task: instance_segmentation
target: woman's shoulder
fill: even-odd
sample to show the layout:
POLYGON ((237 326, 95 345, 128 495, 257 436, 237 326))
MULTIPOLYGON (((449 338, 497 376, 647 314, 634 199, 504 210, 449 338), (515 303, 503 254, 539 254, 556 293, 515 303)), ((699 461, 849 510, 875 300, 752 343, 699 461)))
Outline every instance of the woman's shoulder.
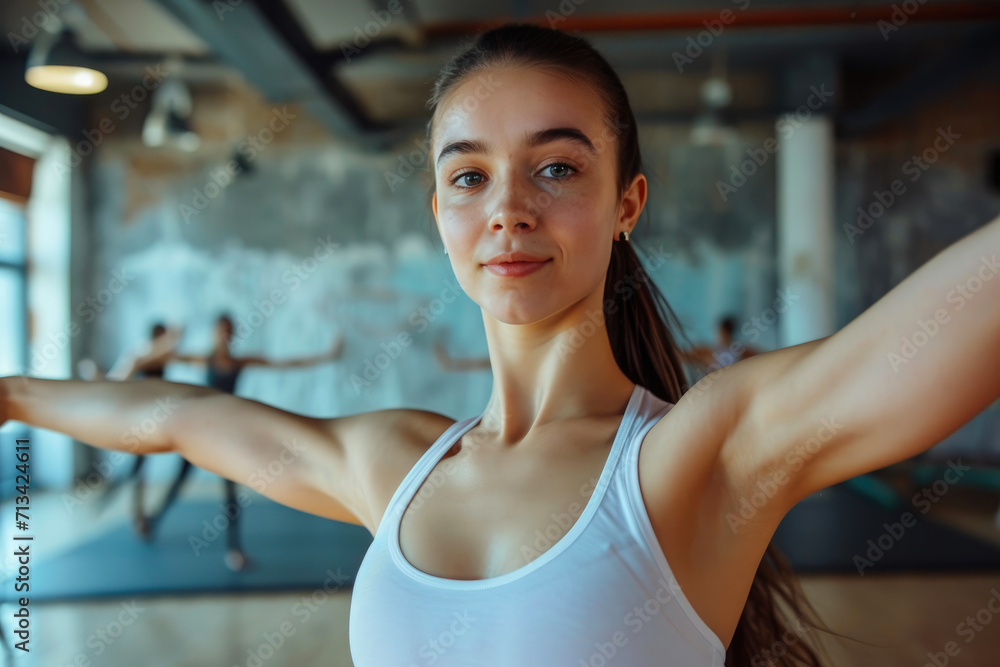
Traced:
POLYGON ((456 423, 454 419, 433 411, 408 408, 389 408, 329 419, 336 426, 338 438, 349 448, 348 455, 374 454, 379 458, 393 461, 421 455, 449 428, 456 423))
MULTIPOLYGON (((408 473, 431 447, 457 420, 432 411, 406 408, 392 408, 354 416, 354 435, 346 440, 354 451, 347 452, 349 457, 354 459, 353 468, 359 472, 358 482, 361 486, 367 499, 372 517, 381 517, 393 495, 408 473)), ((378 521, 372 521, 368 528, 374 533, 378 521)))
POLYGON ((429 449, 440 437, 449 428, 456 424, 458 420, 433 411, 405 408, 395 409, 398 414, 397 419, 402 441, 421 455, 429 449))

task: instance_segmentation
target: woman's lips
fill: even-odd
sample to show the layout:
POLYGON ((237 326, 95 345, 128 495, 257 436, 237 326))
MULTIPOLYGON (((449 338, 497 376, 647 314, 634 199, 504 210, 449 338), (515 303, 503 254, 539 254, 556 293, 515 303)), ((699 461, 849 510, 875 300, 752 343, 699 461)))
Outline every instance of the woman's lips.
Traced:
POLYGON ((491 264, 486 264, 485 267, 496 275, 507 277, 518 277, 530 274, 538 270, 551 261, 551 259, 539 262, 528 262, 524 261, 514 262, 507 262, 491 264))

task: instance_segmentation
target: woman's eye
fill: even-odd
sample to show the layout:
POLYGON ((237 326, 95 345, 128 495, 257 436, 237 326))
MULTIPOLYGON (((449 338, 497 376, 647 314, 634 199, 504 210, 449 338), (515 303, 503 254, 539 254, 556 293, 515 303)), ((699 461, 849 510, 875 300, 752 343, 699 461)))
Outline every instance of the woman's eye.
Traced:
POLYGON ((576 169, 564 163, 560 163, 556 162, 547 166, 542 170, 552 170, 551 175, 557 178, 562 178, 569 175, 576 169))
MULTIPOLYGON (((461 188, 469 189, 477 186, 483 183, 484 176, 478 172, 470 171, 459 174, 452 179, 451 183, 461 188)), ((558 162, 545 166, 542 171, 550 170, 550 176, 559 179, 563 179, 571 175, 577 169, 565 163, 558 162)))
POLYGON ((476 172, 465 172, 457 176, 452 180, 452 184, 457 184, 461 187, 473 187, 480 184, 482 181, 469 182, 471 181, 461 179, 476 178, 482 179, 482 175, 476 172), (461 185, 458 181, 462 181, 461 185))

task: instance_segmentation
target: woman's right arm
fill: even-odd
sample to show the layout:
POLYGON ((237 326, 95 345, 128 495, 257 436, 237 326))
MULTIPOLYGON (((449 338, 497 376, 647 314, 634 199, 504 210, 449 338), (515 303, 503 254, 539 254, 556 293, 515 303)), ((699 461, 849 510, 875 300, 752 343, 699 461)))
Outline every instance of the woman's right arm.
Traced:
POLYGON ((201 355, 177 354, 172 353, 166 357, 166 361, 172 361, 188 363, 207 363, 209 357, 201 355))
POLYGON ((0 422, 15 420, 66 434, 98 448, 141 454, 176 452, 195 465, 253 489, 279 503, 322 517, 367 526, 368 504, 360 482, 371 463, 371 450, 386 452, 377 442, 393 443, 394 416, 407 411, 383 411, 390 419, 379 419, 374 412, 331 419, 319 419, 293 413, 206 387, 148 378, 129 381, 57 380, 17 376, 0 378, 0 422), (357 443, 349 453, 342 443, 348 438, 357 443), (369 438, 383 436, 374 442, 369 438))

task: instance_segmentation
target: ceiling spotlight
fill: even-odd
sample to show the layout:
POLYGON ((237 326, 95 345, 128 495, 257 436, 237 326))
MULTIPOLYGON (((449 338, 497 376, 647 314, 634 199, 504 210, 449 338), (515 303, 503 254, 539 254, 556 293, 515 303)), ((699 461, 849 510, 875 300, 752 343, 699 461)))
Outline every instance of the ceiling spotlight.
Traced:
POLYGON ((189 152, 197 150, 200 145, 200 139, 190 126, 189 119, 192 112, 191 96, 185 84, 175 78, 168 78, 162 83, 153 96, 151 109, 144 122, 142 133, 143 142, 148 146, 156 147, 170 145, 189 152))
POLYGON ((701 90, 702 110, 692 124, 690 139, 693 144, 703 146, 721 146, 737 142, 739 138, 739 132, 731 120, 731 113, 728 108, 732 100, 732 89, 726 73, 726 57, 724 47, 720 47, 713 55, 712 70, 708 78, 702 83, 701 90))
POLYGON ((46 91, 69 94, 92 94, 101 92, 107 88, 108 80, 105 74, 97 70, 82 65, 84 58, 73 43, 69 30, 58 29, 55 33, 45 29, 40 29, 37 36, 32 43, 26 66, 25 81, 32 86, 46 91))

